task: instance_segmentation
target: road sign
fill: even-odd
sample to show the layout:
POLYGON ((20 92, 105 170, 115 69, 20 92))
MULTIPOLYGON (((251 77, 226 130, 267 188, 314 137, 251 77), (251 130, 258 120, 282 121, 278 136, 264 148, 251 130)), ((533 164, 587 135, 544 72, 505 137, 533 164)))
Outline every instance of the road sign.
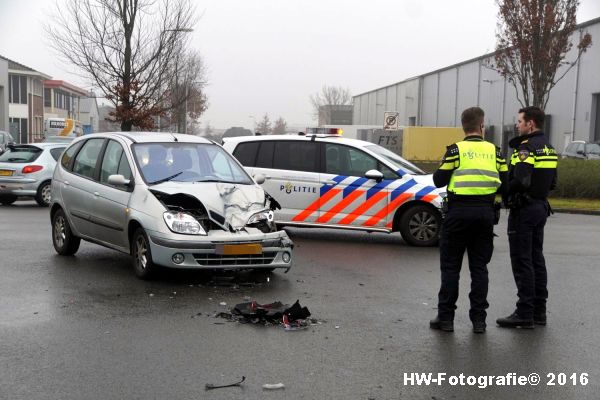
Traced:
POLYGON ((383 129, 386 130, 398 130, 399 128, 399 113, 397 112, 385 112, 384 115, 384 125, 383 129))

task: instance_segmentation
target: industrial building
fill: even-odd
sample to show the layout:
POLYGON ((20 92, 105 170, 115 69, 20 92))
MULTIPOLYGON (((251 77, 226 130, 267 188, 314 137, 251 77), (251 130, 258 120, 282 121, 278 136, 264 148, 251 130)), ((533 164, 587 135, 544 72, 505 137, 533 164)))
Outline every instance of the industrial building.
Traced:
MULTIPOLYGON (((465 108, 478 105, 486 111, 486 138, 500 146, 506 151, 508 140, 516 134, 514 128, 519 106, 513 85, 488 65, 494 60, 493 52, 485 55, 357 95, 353 97, 353 125, 383 125, 385 111, 398 111, 400 125, 409 126, 460 127, 460 114, 465 108)), ((571 140, 600 141, 600 64, 600 17, 579 25, 573 36, 573 42, 577 43, 584 33, 590 33, 594 44, 583 54, 579 61, 551 91, 546 109, 547 125, 544 130, 560 153, 571 140)), ((575 46, 564 60, 575 60, 576 51, 575 46)))

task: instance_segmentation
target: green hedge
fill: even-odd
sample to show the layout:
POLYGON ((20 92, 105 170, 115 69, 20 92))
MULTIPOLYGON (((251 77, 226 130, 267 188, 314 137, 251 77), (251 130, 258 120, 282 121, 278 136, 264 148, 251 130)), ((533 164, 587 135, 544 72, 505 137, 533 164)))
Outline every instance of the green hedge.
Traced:
POLYGON ((558 165, 558 184, 556 189, 552 192, 551 197, 574 198, 600 199, 600 160, 560 159, 558 165))
MULTIPOLYGON (((600 160, 560 159, 558 165, 558 184, 556 189, 552 192, 551 197, 562 198, 571 198, 600 199, 600 160)), ((439 162, 424 162, 412 161, 418 166, 426 172, 431 173, 435 171, 439 166, 439 162)))

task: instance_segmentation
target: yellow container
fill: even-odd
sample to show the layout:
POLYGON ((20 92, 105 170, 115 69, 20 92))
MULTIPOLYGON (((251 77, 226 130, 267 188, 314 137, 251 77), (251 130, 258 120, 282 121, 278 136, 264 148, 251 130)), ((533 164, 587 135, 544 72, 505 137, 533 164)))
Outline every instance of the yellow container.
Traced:
POLYGON ((462 128, 450 127, 421 127, 411 126, 404 128, 402 150, 402 157, 408 160, 415 161, 439 161, 443 156, 448 145, 462 140, 465 136, 462 128))

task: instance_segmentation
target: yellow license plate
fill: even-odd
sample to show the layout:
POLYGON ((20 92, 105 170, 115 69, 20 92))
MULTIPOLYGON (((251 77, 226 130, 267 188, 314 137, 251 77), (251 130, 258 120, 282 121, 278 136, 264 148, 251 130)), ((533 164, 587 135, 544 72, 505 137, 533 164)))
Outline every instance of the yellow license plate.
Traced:
POLYGON ((262 254, 262 244, 216 244, 216 253, 220 255, 243 255, 262 254))
POLYGON ((11 176, 13 175, 13 171, 11 170, 0 170, 0 176, 11 176))

